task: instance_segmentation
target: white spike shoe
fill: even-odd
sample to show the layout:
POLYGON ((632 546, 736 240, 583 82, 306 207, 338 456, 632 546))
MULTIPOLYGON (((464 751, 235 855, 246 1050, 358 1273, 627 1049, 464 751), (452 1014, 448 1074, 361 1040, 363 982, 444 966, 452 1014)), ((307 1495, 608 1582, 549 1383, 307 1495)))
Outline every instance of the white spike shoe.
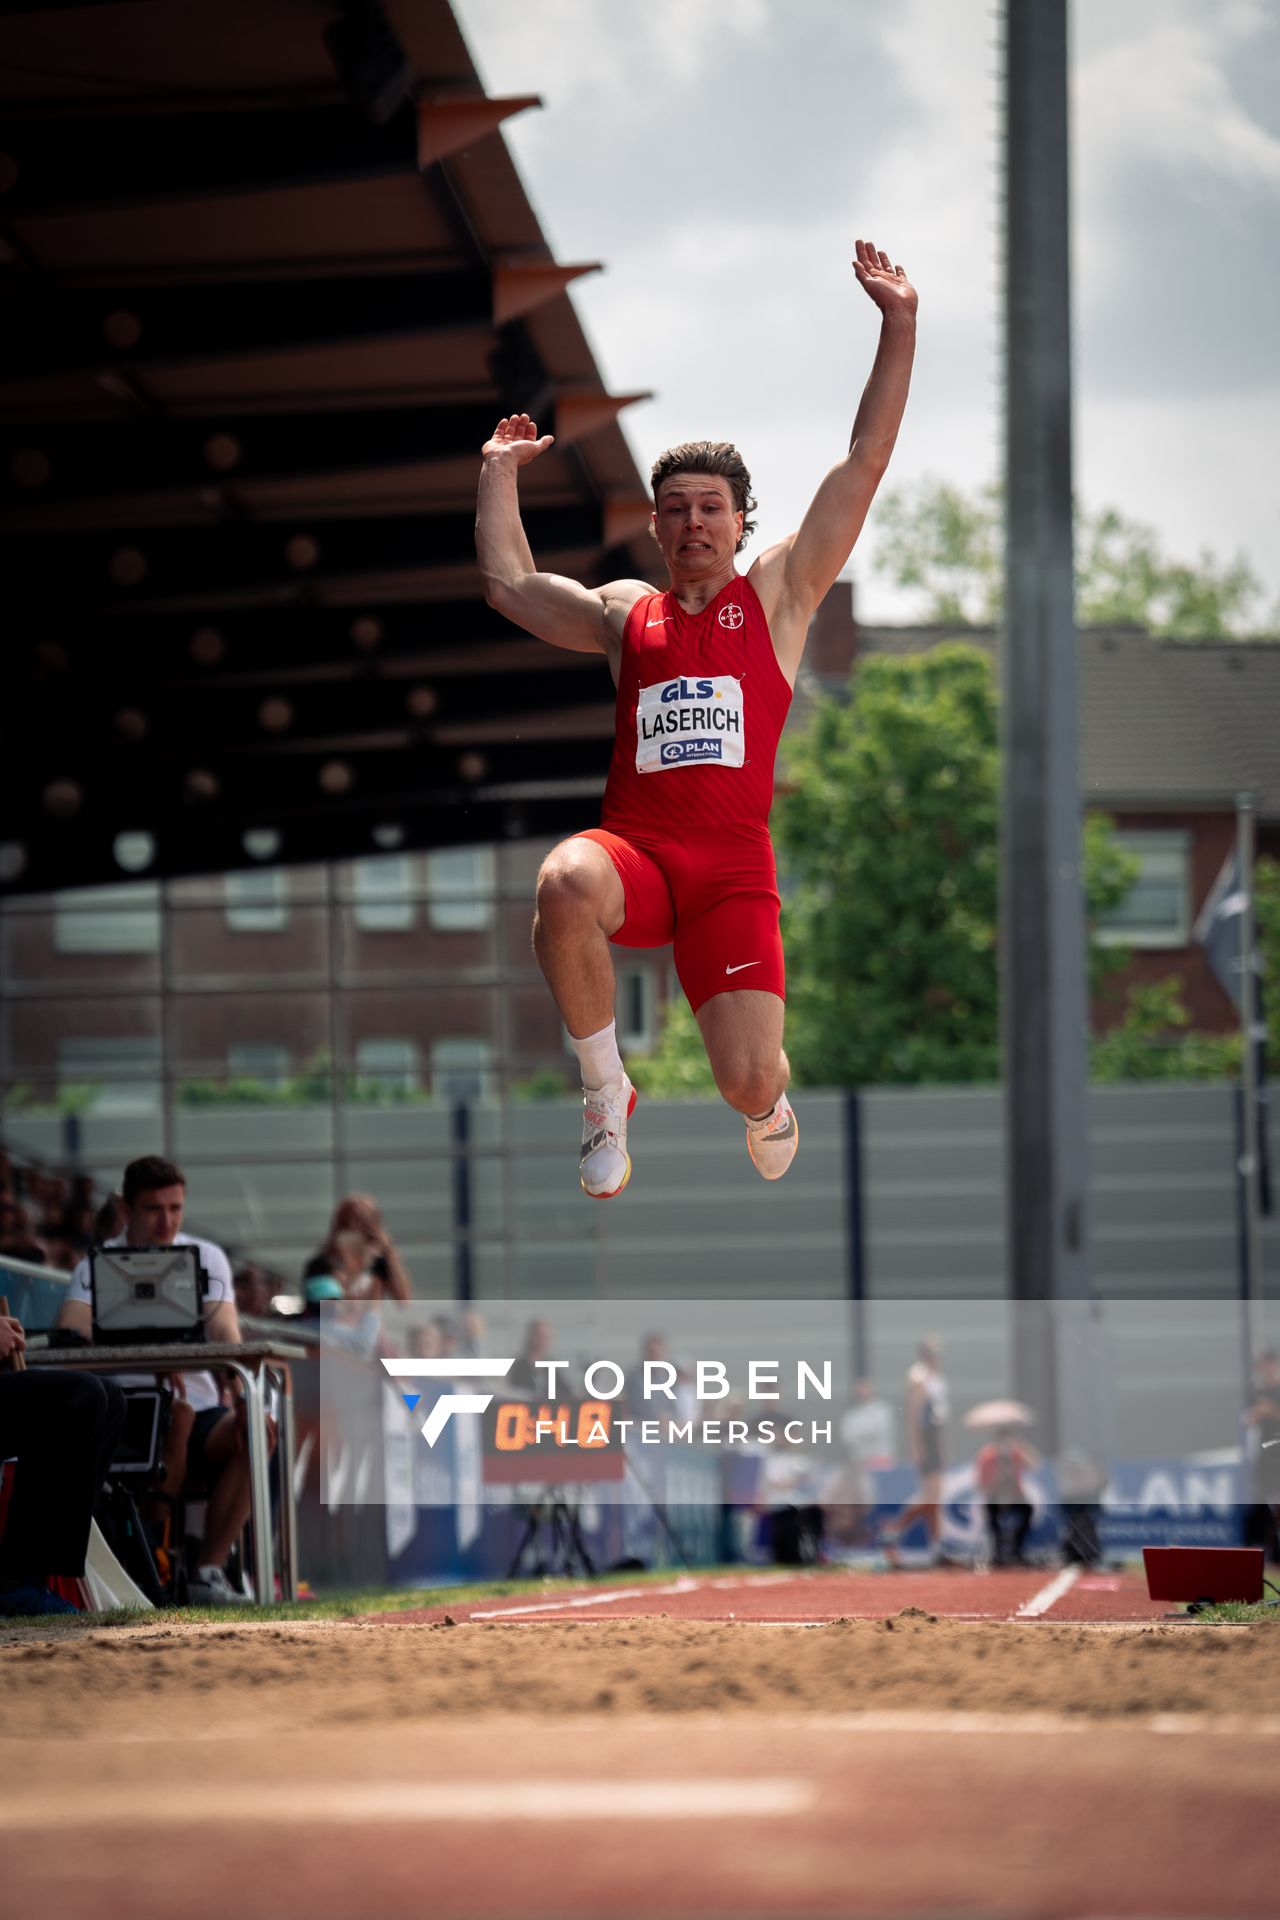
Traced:
POLYGON ((771 1113, 762 1120, 745 1119, 747 1143, 752 1161, 763 1178, 772 1181, 781 1178, 791 1165, 798 1148, 799 1131, 796 1117, 784 1092, 779 1097, 771 1113))
POLYGON ((583 1089, 583 1127, 580 1157, 580 1182, 584 1192, 591 1198, 604 1199, 614 1197, 623 1191, 631 1177, 631 1162, 627 1149, 627 1124, 636 1104, 636 1091, 625 1072, 620 1085, 603 1089, 583 1089))

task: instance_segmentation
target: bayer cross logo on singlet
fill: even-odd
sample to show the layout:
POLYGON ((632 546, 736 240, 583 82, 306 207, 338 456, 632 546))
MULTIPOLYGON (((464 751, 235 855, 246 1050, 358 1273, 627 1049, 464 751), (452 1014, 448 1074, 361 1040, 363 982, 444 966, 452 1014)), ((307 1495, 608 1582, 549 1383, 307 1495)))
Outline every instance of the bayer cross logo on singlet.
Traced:
POLYGON ((745 617, 741 606, 736 602, 730 602, 720 609, 717 617, 719 625, 725 628, 735 630, 743 626, 745 617))

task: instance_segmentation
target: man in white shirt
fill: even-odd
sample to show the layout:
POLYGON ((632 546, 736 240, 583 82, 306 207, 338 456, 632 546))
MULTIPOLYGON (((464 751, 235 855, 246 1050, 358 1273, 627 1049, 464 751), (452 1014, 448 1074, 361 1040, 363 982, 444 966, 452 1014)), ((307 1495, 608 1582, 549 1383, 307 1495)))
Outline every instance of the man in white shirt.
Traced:
MULTIPOLYGON (((233 1409, 224 1405, 212 1372, 202 1371, 173 1376, 179 1397, 174 1404, 176 1431, 189 1430, 184 1460, 170 1463, 163 1490, 176 1491, 179 1485, 208 1488, 204 1534, 187 1595, 192 1604, 218 1605, 242 1602, 227 1578, 224 1565, 251 1512, 251 1492, 243 1400, 233 1409)), ((239 1343, 241 1337, 230 1264, 221 1246, 181 1232, 186 1190, 185 1176, 175 1164, 157 1155, 132 1161, 124 1171, 122 1193, 126 1215, 125 1231, 104 1244, 139 1247, 196 1246, 206 1279, 205 1330, 209 1341, 239 1343)), ((88 1258, 77 1264, 56 1324, 91 1340, 93 1313, 88 1258)))

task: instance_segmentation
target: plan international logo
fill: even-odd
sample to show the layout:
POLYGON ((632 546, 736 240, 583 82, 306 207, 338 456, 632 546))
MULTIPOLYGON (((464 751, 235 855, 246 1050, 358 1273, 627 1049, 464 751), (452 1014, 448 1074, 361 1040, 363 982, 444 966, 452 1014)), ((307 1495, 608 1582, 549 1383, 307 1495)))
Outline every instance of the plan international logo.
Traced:
MULTIPOLYGON (((622 1368, 612 1360, 593 1360, 584 1373, 585 1399, 558 1386, 556 1375, 570 1371, 565 1360, 537 1360, 531 1364, 546 1377, 537 1414, 524 1400, 500 1408, 495 1443, 501 1451, 521 1450, 551 1437, 556 1446, 608 1447, 616 1441, 625 1445, 632 1432, 640 1445, 685 1444, 718 1445, 832 1444, 832 1422, 768 1419, 646 1418, 654 1401, 676 1402, 678 1369, 669 1361, 644 1360, 630 1384, 622 1368), (613 1402, 625 1400, 626 1415, 613 1418, 613 1402), (577 1425, 576 1438, 569 1438, 569 1425, 577 1425)), ((453 1382, 461 1378, 504 1379, 515 1359, 478 1357, 428 1360, 383 1358, 382 1365, 394 1379, 453 1382)), ((445 1390, 436 1398, 420 1431, 433 1448, 454 1413, 485 1414, 496 1395, 445 1390)), ((746 1364, 746 1388, 737 1395, 738 1404, 781 1402, 781 1362, 759 1359, 746 1364)), ((735 1390, 724 1361, 699 1359, 692 1374, 698 1404, 729 1399, 735 1390)), ((795 1399, 801 1403, 812 1393, 828 1403, 832 1398, 831 1362, 823 1361, 817 1369, 802 1360, 795 1364, 795 1399)), ((411 1412, 423 1396, 416 1391, 401 1394, 411 1412)))

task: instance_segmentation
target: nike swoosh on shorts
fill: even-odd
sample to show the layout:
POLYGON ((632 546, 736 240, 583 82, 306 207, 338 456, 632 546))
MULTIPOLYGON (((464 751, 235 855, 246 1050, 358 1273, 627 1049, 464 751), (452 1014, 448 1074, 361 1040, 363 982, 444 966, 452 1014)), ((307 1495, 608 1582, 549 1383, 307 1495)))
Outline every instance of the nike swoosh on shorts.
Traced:
POLYGON ((733 966, 726 965, 725 971, 726 975, 732 975, 739 971, 762 964, 758 962, 741 963, 733 966))

